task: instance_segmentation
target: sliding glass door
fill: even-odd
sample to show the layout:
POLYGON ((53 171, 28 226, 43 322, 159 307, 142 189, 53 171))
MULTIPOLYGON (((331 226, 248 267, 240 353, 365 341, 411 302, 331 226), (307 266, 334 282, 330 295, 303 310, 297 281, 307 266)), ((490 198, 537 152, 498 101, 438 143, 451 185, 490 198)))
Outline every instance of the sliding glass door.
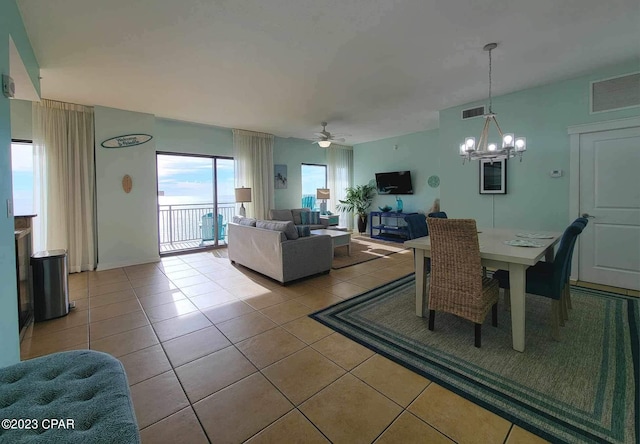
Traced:
POLYGON ((234 192, 234 162, 232 158, 216 156, 207 156, 166 153, 157 153, 159 250, 161 255, 179 251, 226 246, 226 234, 227 224, 232 218, 235 211, 234 192))

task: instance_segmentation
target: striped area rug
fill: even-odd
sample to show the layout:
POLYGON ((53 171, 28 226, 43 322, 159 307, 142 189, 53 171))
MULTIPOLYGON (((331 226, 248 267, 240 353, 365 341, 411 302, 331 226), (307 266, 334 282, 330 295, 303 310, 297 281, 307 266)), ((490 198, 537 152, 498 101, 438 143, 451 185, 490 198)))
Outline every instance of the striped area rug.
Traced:
POLYGON ((427 319, 415 316, 415 280, 413 274, 313 314, 313 318, 369 348, 430 379, 514 423, 552 442, 637 443, 640 436, 640 349, 639 299, 600 291, 575 287, 571 288, 573 307, 569 312, 569 320, 561 330, 561 342, 551 340, 550 300, 527 294, 526 331, 526 351, 520 354, 511 348, 510 314, 499 304, 498 328, 491 327, 489 314, 482 329, 482 348, 478 349, 473 346, 473 323, 444 313, 436 313, 434 332, 427 330, 427 319))

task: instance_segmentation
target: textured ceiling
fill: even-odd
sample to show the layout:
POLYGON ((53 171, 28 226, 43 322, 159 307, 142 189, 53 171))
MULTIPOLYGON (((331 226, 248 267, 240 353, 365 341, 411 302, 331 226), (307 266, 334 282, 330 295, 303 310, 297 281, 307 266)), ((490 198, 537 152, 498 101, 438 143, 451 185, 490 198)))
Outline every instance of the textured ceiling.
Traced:
POLYGON ((42 93, 44 98, 151 113, 157 116, 220 126, 268 132, 283 137, 311 138, 326 119, 329 131, 352 134, 346 141, 352 144, 438 127, 438 110, 487 97, 487 54, 481 50, 485 43, 497 41, 500 45, 494 52, 494 95, 498 95, 583 74, 596 68, 640 57, 640 3, 636 0, 366 0, 29 0, 17 0, 41 69, 42 93))

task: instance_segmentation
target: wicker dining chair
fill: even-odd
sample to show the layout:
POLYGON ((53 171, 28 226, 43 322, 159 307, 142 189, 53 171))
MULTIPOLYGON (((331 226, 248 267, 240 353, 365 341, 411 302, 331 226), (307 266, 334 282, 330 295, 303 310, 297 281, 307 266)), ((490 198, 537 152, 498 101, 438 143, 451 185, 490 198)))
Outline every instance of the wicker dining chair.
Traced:
POLYGON ((432 265, 429 286, 429 330, 434 331, 435 311, 444 311, 471 321, 475 324, 475 346, 479 348, 481 344, 481 326, 489 310, 492 309, 492 326, 497 327, 497 303, 499 295, 498 281, 491 278, 483 277, 476 224, 474 219, 450 219, 428 218, 430 236, 432 265))

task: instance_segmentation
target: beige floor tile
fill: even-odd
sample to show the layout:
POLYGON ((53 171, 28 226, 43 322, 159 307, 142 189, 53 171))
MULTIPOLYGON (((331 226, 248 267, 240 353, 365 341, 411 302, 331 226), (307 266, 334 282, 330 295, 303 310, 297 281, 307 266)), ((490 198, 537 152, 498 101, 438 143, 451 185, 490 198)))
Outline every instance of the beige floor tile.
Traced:
POLYGON ((169 272, 173 272, 192 269, 192 267, 186 263, 181 260, 175 261, 171 263, 167 262, 164 262, 158 265, 158 268, 165 273, 169 272))
POLYGON ((123 269, 113 269, 109 270, 94 272, 87 272, 87 275, 89 287, 94 287, 105 284, 119 282, 127 281, 129 279, 123 269))
POLYGON ((32 329, 25 333, 25 337, 47 335, 54 332, 88 324, 89 320, 88 311, 75 309, 70 311, 68 315, 47 321, 34 323, 32 329))
POLYGON ((256 372, 255 366, 248 360, 234 347, 230 346, 176 368, 176 373, 192 404, 256 372))
POLYGON ((189 297, 197 296, 199 295, 219 291, 223 288, 213 282, 209 281, 207 282, 198 284, 181 288, 184 294, 189 297))
POLYGON ((356 277, 350 279, 345 282, 349 283, 354 284, 364 288, 368 290, 379 287, 390 281, 385 278, 373 276, 369 274, 366 275, 360 275, 356 277))
POLYGON ((144 297, 139 297, 139 301, 143 308, 145 309, 177 301, 186 299, 186 297, 180 290, 176 289, 144 297))
POLYGON ((544 444, 549 442, 544 439, 539 437, 515 425, 513 425, 505 444, 544 444))
POLYGON ((318 288, 324 288, 332 286, 341 283, 343 280, 336 275, 331 273, 325 274, 305 280, 305 284, 318 288))
POLYGON ((227 339, 217 328, 212 326, 179 337, 163 343, 163 346, 173 366, 176 367, 231 345, 227 339))
POLYGON ((175 285, 184 290, 185 288, 190 287, 201 284, 205 284, 210 283, 209 279, 195 270, 192 271, 197 274, 195 276, 191 276, 179 278, 172 278, 171 280, 175 285))
POLYGON ((153 324, 153 327, 160 341, 164 342, 195 331, 212 326, 211 322, 203 315, 199 312, 194 312, 166 320, 153 324))
POLYGON ((141 298, 157 294, 162 293, 168 292, 173 290, 177 290, 177 286, 171 282, 164 282, 160 284, 155 284, 148 286, 136 288, 134 290, 137 296, 141 298))
POLYGON ((228 321, 223 322, 216 325, 220 330, 231 342, 236 343, 276 327, 278 325, 259 312, 252 312, 238 317, 237 317, 228 321))
POLYGON ((110 282, 106 284, 94 287, 90 287, 89 292, 90 297, 98 296, 100 295, 117 292, 119 291, 128 290, 132 288, 129 281, 124 281, 120 282, 116 282, 114 283, 110 282))
POLYGON ((81 325, 81 326, 69 328, 51 333, 47 335, 39 336, 25 337, 21 344, 21 352, 26 356, 32 357, 61 351, 75 345, 86 344, 88 337, 88 325, 81 325))
POLYGON ((343 375, 346 371, 312 349, 307 347, 262 370, 262 372, 294 405, 298 405, 343 375))
POLYGON ((281 326, 307 344, 311 344, 321 339, 334 333, 334 331, 311 318, 304 316, 281 326))
POLYGON ((170 281, 167 277, 158 275, 153 276, 145 277, 139 279, 131 280, 130 281, 132 288, 139 288, 154 285, 166 284, 170 282, 170 281))
POLYGON ((201 309, 201 312, 210 319, 210 321, 216 324, 224 322, 228 320, 236 318, 254 311, 254 309, 242 301, 235 300, 233 301, 229 301, 216 306, 210 307, 205 309, 201 309))
POLYGON ((93 308, 90 307, 89 314, 90 322, 96 322, 136 311, 143 310, 137 299, 131 299, 125 301, 93 308))
POLYGON ((318 341, 311 345, 315 349, 331 360, 347 370, 352 369, 370 357, 374 355, 374 352, 343 336, 337 333, 335 333, 327 337, 318 341))
POLYGON ((290 300, 261 310, 262 313, 273 321, 278 324, 283 324, 306 315, 313 311, 311 308, 294 300, 290 300))
POLYGON ((296 298, 313 291, 317 291, 319 289, 306 283, 306 281, 303 281, 285 286, 281 285, 273 288, 274 291, 284 296, 288 299, 296 298))
POLYGON ((127 273, 129 280, 137 280, 154 276, 158 276, 160 277, 165 276, 159 268, 149 268, 149 269, 132 272, 127 273))
POLYGON ((328 286, 326 290, 337 296, 343 298, 349 298, 367 291, 367 289, 351 283, 343 282, 329 287, 328 286))
POLYGON ((125 290, 105 294, 97 296, 92 296, 89 300, 89 304, 92 309, 103 306, 121 302, 129 300, 136 300, 136 295, 133 289, 127 289, 125 290))
POLYGON ((89 308, 90 303, 89 305, 90 300, 88 297, 84 298, 72 298, 70 294, 69 301, 71 303, 75 303, 75 308, 71 310, 81 311, 86 310, 90 309, 89 308))
POLYGON ((198 310, 196 306, 192 302, 187 299, 180 299, 182 300, 175 301, 165 304, 147 308, 146 307, 145 311, 150 321, 153 323, 161 321, 182 315, 194 312, 198 310))
POLYGON ((118 357, 130 353, 158 344, 158 340, 153 330, 149 325, 139 328, 96 340, 90 340, 90 349, 106 352, 118 357))
POLYGON ((239 350, 257 367, 261 369, 305 347, 307 345, 295 337, 282 328, 278 327, 255 336, 240 342, 236 344, 239 350))
POLYGON ((143 444, 176 444, 180 443, 189 444, 208 444, 209 442, 191 406, 184 409, 140 431, 141 439, 143 444))
POLYGON ((396 404, 350 374, 346 374, 301 405, 298 409, 319 428, 322 433, 335 443, 371 443, 403 410, 396 404))
POLYGON ((70 289, 69 292, 69 299, 70 301, 74 300, 85 299, 89 297, 88 289, 77 289, 79 290, 70 289))
MULTIPOLYGON (((204 276, 198 271, 185 264, 187 268, 180 270, 164 270, 164 274, 171 280, 178 285, 181 285, 177 281, 185 278, 194 277, 204 276)), ((205 282, 209 279, 205 280, 201 280, 197 283, 205 282)))
POLYGON ((331 274, 336 276, 339 280, 347 281, 356 277, 360 276, 365 273, 353 267, 346 267, 339 269, 335 270, 331 270, 331 274))
POLYGON ((404 411, 382 434, 376 441, 376 444, 395 444, 399 443, 408 444, 421 444, 425 443, 444 444, 453 444, 454 442, 436 430, 407 411, 404 411))
POLYGON ((165 372, 171 370, 171 366, 161 346, 156 345, 126 355, 119 358, 125 368, 129 385, 133 385, 165 372))
POLYGON ((295 299, 294 300, 303 304, 316 311, 330 306, 342 301, 343 299, 325 290, 327 289, 323 289, 310 292, 295 299))
POLYGON ((245 276, 231 276, 233 277, 220 278, 212 280, 217 284, 226 289, 236 288, 245 286, 250 285, 258 285, 263 286, 256 282, 252 281, 249 277, 245 276))
POLYGON ((408 409, 412 413, 455 441, 462 442, 503 443, 509 431, 511 425, 508 421, 453 393, 432 382, 411 405, 408 409))
POLYGON ((246 444, 278 444, 282 443, 293 444, 317 444, 330 443, 319 431, 316 427, 297 410, 293 410, 247 441, 246 444))
POLYGON ((136 417, 138 424, 141 429, 161 420, 182 409, 190 405, 176 376, 173 371, 169 371, 131 386, 131 391, 136 417), (158 402, 161 398, 162 402, 158 402))
POLYGON ((250 295, 248 296, 237 292, 237 289, 230 289, 230 291, 256 310, 262 310, 268 307, 285 302, 291 298, 276 291, 264 289, 259 295, 250 295))
POLYGON ((261 373, 256 373, 194 404, 194 408, 211 442, 219 443, 234 442, 242 442, 285 414, 293 408, 290 402, 269 383, 261 373))
POLYGON ((376 354, 351 371, 351 373, 405 408, 421 393, 430 382, 429 380, 411 371, 380 355, 376 354))
POLYGON ((149 324, 147 317, 143 311, 136 311, 127 314, 107 319, 102 321, 91 323, 89 327, 90 336, 92 341, 116 334, 135 329, 149 324))
POLYGON ((216 291, 199 295, 190 297, 191 302, 193 303, 201 310, 224 303, 231 301, 235 301, 238 299, 227 291, 222 289, 216 291))

